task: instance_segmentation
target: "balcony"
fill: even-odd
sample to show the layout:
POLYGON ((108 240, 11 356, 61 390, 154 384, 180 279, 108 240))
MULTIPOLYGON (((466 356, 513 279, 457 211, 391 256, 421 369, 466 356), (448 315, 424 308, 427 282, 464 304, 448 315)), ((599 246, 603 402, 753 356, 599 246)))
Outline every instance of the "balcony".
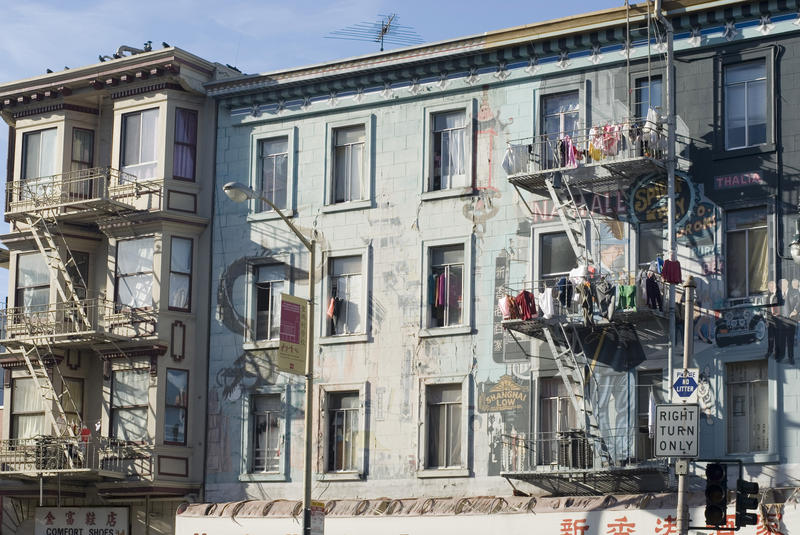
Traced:
POLYGON ((523 433, 502 436, 502 477, 525 481, 546 490, 555 495, 599 495, 611 493, 630 493, 662 491, 668 487, 668 465, 665 459, 654 458, 652 441, 640 428, 616 428, 596 439, 591 439, 582 431, 523 433), (599 442, 608 452, 612 462, 604 465, 595 449, 599 442))
MULTIPOLYGON (((568 133, 550 134, 510 141, 504 167, 508 173, 508 180, 512 185, 542 196, 548 196, 545 179, 551 176, 561 177, 572 186, 600 193, 628 188, 636 179, 648 174, 666 175, 667 140, 665 129, 652 129, 632 137, 629 126, 604 132, 605 124, 582 131, 568 133)), ((679 169, 687 168, 689 143, 682 136, 678 136, 676 150, 679 169)))
POLYGON ((114 341, 124 341, 133 337, 150 336, 155 333, 156 313, 152 310, 127 308, 105 299, 92 298, 76 302, 57 303, 9 308, 0 310, 0 324, 5 327, 0 344, 12 348, 25 344, 48 344, 67 347, 114 341), (88 320, 88 324, 83 318, 83 313, 88 320))
POLYGON ((161 192, 161 180, 139 180, 133 175, 108 167, 99 167, 74 171, 43 177, 12 181, 6 184, 6 196, 7 204, 6 217, 11 221, 20 220, 31 214, 45 212, 66 220, 100 216, 117 215, 135 210, 150 209, 158 206, 157 201, 161 192))
POLYGON ((56 476, 60 474, 67 474, 72 478, 98 479, 102 478, 123 479, 134 477, 145 478, 152 477, 153 452, 151 445, 144 445, 106 438, 100 438, 84 441, 79 437, 62 437, 40 436, 32 438, 0 440, 0 477, 9 477, 23 479, 56 476))

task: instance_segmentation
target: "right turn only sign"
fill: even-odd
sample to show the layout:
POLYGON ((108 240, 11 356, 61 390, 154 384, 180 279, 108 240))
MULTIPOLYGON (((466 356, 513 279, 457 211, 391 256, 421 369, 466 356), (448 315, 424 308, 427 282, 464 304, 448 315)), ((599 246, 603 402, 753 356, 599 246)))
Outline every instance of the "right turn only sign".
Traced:
POLYGON ((655 457, 675 457, 696 458, 698 454, 698 444, 699 432, 698 428, 699 416, 699 407, 695 404, 661 404, 656 406, 655 431, 655 457))

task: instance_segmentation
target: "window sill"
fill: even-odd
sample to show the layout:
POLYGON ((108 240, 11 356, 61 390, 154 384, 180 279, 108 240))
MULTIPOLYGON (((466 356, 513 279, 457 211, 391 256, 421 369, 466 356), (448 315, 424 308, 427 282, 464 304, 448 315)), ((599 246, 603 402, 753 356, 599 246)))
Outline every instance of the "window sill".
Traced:
POLYGON ((369 338, 367 334, 363 333, 361 334, 337 335, 320 337, 318 341, 319 345, 330 345, 350 343, 365 343, 369 341, 369 338))
POLYGON ((317 481, 360 481, 363 479, 362 474, 356 471, 349 471, 345 472, 330 472, 322 473, 317 475, 317 481))
POLYGON ((461 326, 445 327, 436 327, 420 329, 418 336, 421 338, 425 338, 443 336, 466 335, 471 334, 472 330, 470 326, 460 325, 461 326))
MULTIPOLYGON (((247 222, 250 223, 265 221, 271 221, 281 219, 280 215, 274 211, 267 211, 263 212, 253 213, 247 215, 247 222)), ((295 214, 294 210, 290 209, 281 210, 284 215, 288 218, 292 218, 295 214)))
POLYGON ((243 350, 256 350, 271 349, 275 349, 279 347, 280 341, 278 340, 265 340, 261 341, 252 341, 243 343, 243 350))
POLYGON ((237 479, 241 482, 285 482, 289 480, 286 474, 278 473, 241 473, 237 479))
POLYGON ((725 149, 719 146, 712 154, 712 159, 717 160, 748 156, 751 155, 762 154, 774 152, 776 148, 774 143, 766 143, 761 145, 731 149, 725 149))
POLYGON ((453 188, 433 191, 429 191, 422 193, 421 198, 422 201, 430 201, 448 198, 467 196, 471 196, 474 191, 472 187, 459 187, 457 188, 453 188))
POLYGON ((464 468, 429 468, 417 472, 417 477, 422 479, 431 478, 441 478, 464 477, 469 477, 470 473, 468 469, 464 468))
POLYGON ((372 203, 370 199, 356 201, 344 202, 333 204, 329 204, 322 207, 321 210, 324 213, 333 213, 346 211, 368 209, 372 207, 372 203))

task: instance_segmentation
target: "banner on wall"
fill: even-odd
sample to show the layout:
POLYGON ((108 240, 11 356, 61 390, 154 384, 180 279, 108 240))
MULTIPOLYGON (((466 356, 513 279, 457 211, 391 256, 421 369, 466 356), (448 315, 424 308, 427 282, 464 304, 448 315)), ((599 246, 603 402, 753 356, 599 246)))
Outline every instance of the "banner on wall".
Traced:
POLYGON ((308 310, 308 301, 285 293, 281 295, 280 338, 277 360, 277 366, 280 371, 300 375, 305 375, 308 310))
POLYGON ((129 531, 129 517, 128 508, 124 507, 37 507, 35 514, 35 535, 127 535, 129 531))

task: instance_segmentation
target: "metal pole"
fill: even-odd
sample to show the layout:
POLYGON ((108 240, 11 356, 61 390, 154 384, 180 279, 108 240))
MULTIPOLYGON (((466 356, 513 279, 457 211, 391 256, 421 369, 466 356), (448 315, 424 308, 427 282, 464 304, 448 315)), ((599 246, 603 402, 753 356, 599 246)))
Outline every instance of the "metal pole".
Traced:
MULTIPOLYGON (((688 373, 689 360, 693 350, 693 336, 692 338, 693 327, 694 293, 695 285, 693 276, 689 276, 684 284, 685 307, 684 312, 684 333, 683 356, 683 374, 688 373)), ((677 516, 676 521, 677 525, 678 535, 688 535, 689 522, 688 507, 686 500, 687 475, 682 471, 678 476, 677 516)))
POLYGON ((309 247, 309 259, 308 274, 309 296, 306 349, 306 372, 305 421, 305 445, 303 497, 304 535, 310 535, 310 516, 312 475, 312 459, 313 391, 314 353, 313 344, 314 322, 315 282, 315 241, 312 237, 309 247))

